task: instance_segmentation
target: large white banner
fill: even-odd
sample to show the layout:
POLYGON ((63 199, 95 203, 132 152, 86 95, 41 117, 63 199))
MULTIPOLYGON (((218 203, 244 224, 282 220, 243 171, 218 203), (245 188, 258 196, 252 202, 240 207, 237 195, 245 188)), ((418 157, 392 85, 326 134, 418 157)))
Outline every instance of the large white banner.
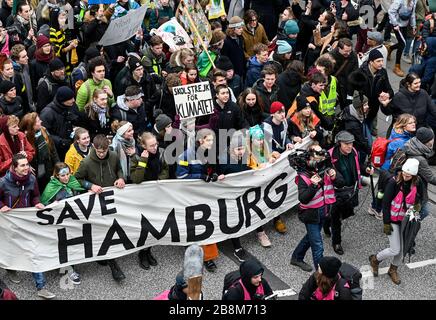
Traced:
POLYGON ((124 16, 110 21, 109 25, 106 31, 100 41, 99 44, 104 46, 108 46, 116 44, 127 40, 134 36, 140 28, 147 10, 147 6, 144 5, 139 8, 135 10, 130 10, 128 14, 124 16))
POLYGON ((107 188, 99 195, 88 193, 61 201, 38 211, 34 208, 16 209, 0 214, 0 268, 37 272, 41 272, 71 265, 123 256, 147 247, 158 245, 174 245, 185 246, 193 243, 208 244, 220 242, 227 239, 241 236, 254 230, 297 204, 297 187, 294 182, 296 171, 289 166, 287 157, 288 153, 284 153, 276 163, 259 170, 252 170, 226 176, 223 181, 207 183, 201 180, 169 180, 148 182, 138 185, 128 185, 123 189, 107 188))

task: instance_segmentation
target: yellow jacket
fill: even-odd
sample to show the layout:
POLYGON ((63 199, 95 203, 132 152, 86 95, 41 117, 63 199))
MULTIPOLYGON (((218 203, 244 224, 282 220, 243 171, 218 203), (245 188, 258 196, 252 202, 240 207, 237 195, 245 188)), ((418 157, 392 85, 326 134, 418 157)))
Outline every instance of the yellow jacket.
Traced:
POLYGON ((75 143, 71 144, 69 149, 65 157, 65 162, 70 168, 72 174, 74 174, 78 169, 82 160, 84 159, 81 154, 79 154, 74 145, 74 144, 75 143))

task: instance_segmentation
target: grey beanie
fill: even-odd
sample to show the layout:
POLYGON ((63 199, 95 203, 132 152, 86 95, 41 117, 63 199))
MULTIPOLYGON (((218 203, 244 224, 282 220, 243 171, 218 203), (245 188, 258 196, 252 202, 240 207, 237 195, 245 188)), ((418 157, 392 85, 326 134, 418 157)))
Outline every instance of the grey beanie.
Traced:
POLYGON ((172 122, 171 118, 167 116, 168 115, 161 113, 163 114, 159 114, 156 118, 155 123, 157 131, 159 132, 165 129, 168 125, 172 124, 172 122))
POLYGON ((420 127, 416 132, 416 137, 420 142, 424 144, 434 139, 434 134, 432 129, 425 127, 420 127))

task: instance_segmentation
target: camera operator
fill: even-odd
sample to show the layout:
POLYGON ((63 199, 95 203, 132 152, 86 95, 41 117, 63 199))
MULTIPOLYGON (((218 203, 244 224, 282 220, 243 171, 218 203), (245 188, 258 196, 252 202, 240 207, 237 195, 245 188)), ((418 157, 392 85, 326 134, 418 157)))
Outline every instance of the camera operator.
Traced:
MULTIPOLYGON (((337 176, 334 184, 335 188, 336 202, 333 206, 331 216, 332 238, 332 243, 334 251, 341 256, 344 252, 341 243, 341 219, 346 219, 354 214, 354 207, 358 206, 358 191, 361 187, 361 179, 359 159, 358 151, 352 146, 355 140, 353 135, 347 131, 340 131, 336 136, 335 141, 336 145, 329 150, 332 164, 337 173, 337 176)), ((374 169, 370 167, 366 167, 366 172, 371 175, 374 173, 374 169)))
POLYGON ((333 182, 336 178, 336 170, 325 166, 327 152, 321 148, 317 143, 309 147, 305 168, 299 173, 296 179, 298 187, 298 196, 300 203, 298 210, 298 216, 300 221, 304 223, 307 231, 306 235, 302 238, 292 254, 291 260, 291 264, 299 267, 303 270, 308 272, 312 271, 312 267, 304 261, 305 254, 309 248, 311 248, 314 266, 317 268, 319 262, 323 256, 323 240, 321 235, 321 231, 325 218, 329 216, 333 203, 336 201, 333 186, 333 182))
POLYGON ((229 288, 224 288, 224 292, 222 300, 243 301, 244 300, 264 300, 266 296, 270 296, 273 292, 269 284, 263 276, 264 269, 258 261, 253 259, 250 259, 245 261, 241 264, 239 269, 240 273, 240 278, 236 279, 230 286, 229 288))

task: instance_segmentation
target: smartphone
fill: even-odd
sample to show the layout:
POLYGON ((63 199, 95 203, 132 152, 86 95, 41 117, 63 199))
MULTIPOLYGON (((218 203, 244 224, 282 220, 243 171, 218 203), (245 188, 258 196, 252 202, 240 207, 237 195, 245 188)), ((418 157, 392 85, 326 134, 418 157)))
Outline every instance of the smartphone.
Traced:
POLYGON ((278 293, 274 293, 266 297, 265 298, 264 300, 270 300, 276 298, 278 295, 278 293))

